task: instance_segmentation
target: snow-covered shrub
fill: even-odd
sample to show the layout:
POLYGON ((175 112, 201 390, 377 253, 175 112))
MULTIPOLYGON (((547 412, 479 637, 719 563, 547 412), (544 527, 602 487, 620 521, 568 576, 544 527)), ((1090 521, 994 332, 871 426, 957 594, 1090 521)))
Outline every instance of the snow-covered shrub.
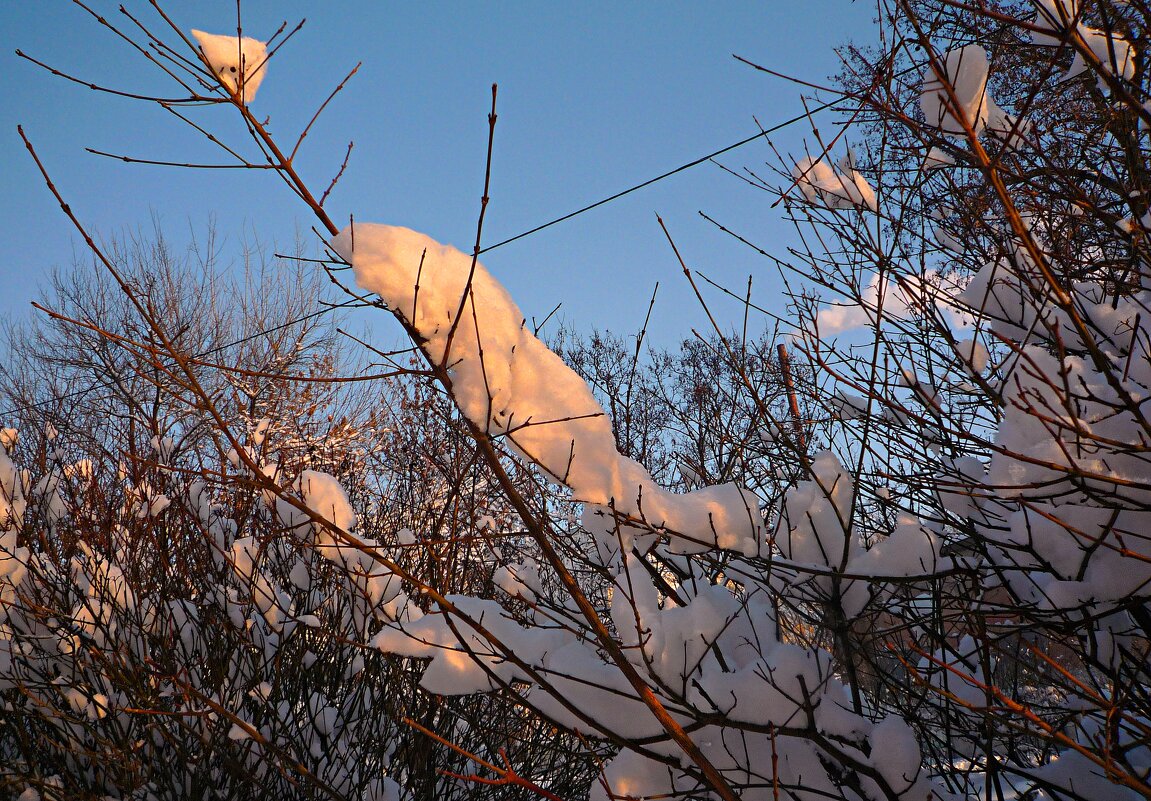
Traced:
MULTIPOLYGON (((463 450, 466 444, 445 398, 402 376, 374 387, 370 397, 326 382, 344 360, 322 328, 295 324, 251 342, 270 309, 291 310, 315 297, 315 283, 281 281, 279 293, 246 294, 217 275, 195 277, 161 244, 126 252, 126 268, 190 350, 228 350, 228 369, 200 368, 197 379, 209 402, 234 428, 205 427, 179 386, 145 354, 110 345, 95 334, 55 320, 13 332, 8 361, 23 368, 5 373, 5 401, 19 410, 21 429, 5 428, 0 456, 0 497, 5 505, 0 543, 0 781, 5 788, 70 798, 396 798, 396 783, 453 798, 438 770, 464 771, 468 763, 445 748, 428 747, 408 718, 480 751, 504 737, 515 758, 558 763, 568 738, 502 698, 446 700, 419 690, 420 664, 379 653, 367 645, 380 627, 406 609, 414 586, 376 560, 394 560, 401 570, 440 569, 435 585, 448 592, 489 586, 493 568, 465 535, 482 514, 501 527, 508 512, 463 450), (57 401, 75 386, 93 388, 57 401)), ((45 303, 78 311, 127 340, 145 336, 122 300, 101 280, 60 273, 45 303)), ((591 780, 588 763, 568 760, 561 774, 591 780)))

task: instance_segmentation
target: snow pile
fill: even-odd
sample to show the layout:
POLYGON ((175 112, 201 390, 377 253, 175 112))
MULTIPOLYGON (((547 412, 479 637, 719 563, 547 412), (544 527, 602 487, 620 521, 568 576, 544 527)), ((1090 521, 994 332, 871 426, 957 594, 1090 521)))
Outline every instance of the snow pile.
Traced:
POLYGON ((978 731, 982 718, 981 710, 994 703, 988 689, 995 686, 993 658, 986 667, 980 659, 987 652, 975 638, 965 634, 955 643, 947 643, 921 659, 915 670, 917 680, 925 682, 934 692, 946 695, 955 702, 948 707, 949 724, 955 729, 949 746, 959 755, 972 757, 981 753, 978 731))
MULTIPOLYGON (((9 531, 18 528, 22 522, 27 503, 24 496, 23 479, 19 470, 8 454, 6 446, 0 446, 0 531, 9 531)), ((14 444, 15 440, 14 432, 8 439, 10 443, 14 444)))
POLYGON ((987 347, 983 343, 972 337, 966 337, 955 342, 955 352, 966 368, 973 374, 982 374, 987 368, 990 361, 990 354, 987 347))
POLYGON ((1025 143, 1027 137, 1031 134, 1032 128, 1028 120, 1011 115, 995 103, 994 99, 988 98, 988 117, 985 131, 1004 143, 1008 149, 1016 149, 1025 143))
MULTIPOLYGON (((308 509, 342 531, 350 531, 356 527, 357 517, 340 482, 334 476, 315 470, 303 470, 291 488, 308 509)), ((323 536, 328 527, 312 520, 310 516, 284 499, 279 497, 277 504, 280 518, 300 536, 305 531, 310 531, 312 537, 323 536)))
MULTIPOLYGON (((1132 44, 1116 32, 1095 29, 1079 24, 1078 33, 1093 61, 1099 62, 1099 70, 1095 77, 1099 90, 1104 92, 1109 89, 1106 74, 1128 82, 1135 78, 1136 64, 1136 54, 1132 44)), ((1088 59, 1082 51, 1078 51, 1065 79, 1069 80, 1090 71, 1088 59)))
MULTIPOLYGON (((26 478, 8 455, 8 449, 14 448, 17 440, 16 430, 9 428, 0 432, 0 625, 6 621, 9 607, 17 600, 15 594, 26 574, 30 554, 28 548, 17 545, 17 533, 23 522, 27 505, 23 489, 26 478)), ((0 690, 5 681, 0 674, 0 690)))
MULTIPOLYGON (((16 600, 16 592, 26 576, 31 552, 25 547, 17 545, 16 531, 0 531, 0 625, 8 619, 8 611, 16 600)), ((0 676, 0 689, 5 681, 0 676)))
POLYGON ((412 326, 431 360, 448 366, 452 394, 461 411, 482 430, 503 439, 587 504, 611 507, 619 514, 644 520, 650 526, 669 530, 685 550, 701 550, 717 546, 754 554, 762 547, 758 503, 755 495, 734 485, 720 485, 676 496, 658 486, 644 467, 618 453, 608 418, 583 379, 524 327, 524 317, 503 287, 479 264, 461 252, 407 228, 360 223, 341 232, 332 242, 333 249, 353 266, 358 286, 379 295, 395 314, 412 326))
POLYGON ((953 166, 955 163, 955 157, 939 146, 932 146, 927 153, 922 168, 924 171, 928 171, 953 166))
POLYGON ((1050 292, 1044 288, 1039 271, 1026 253, 1019 249, 1011 257, 998 259, 987 263, 971 278, 965 288, 956 297, 958 303, 970 309, 978 317, 984 320, 994 334, 1015 342, 1023 342, 1049 324, 1053 324, 1058 314, 1051 301, 1050 292))
POLYGON ((1120 394, 1137 393, 1136 397, 1148 398, 1147 361, 1119 392, 1077 356, 1056 359, 1040 347, 1032 346, 1023 351, 1028 367, 1014 372, 1008 410, 996 440, 1005 451, 992 459, 989 483, 1005 497, 1020 500, 997 511, 1005 526, 988 527, 985 536, 1005 547, 1003 558, 1023 567, 1046 566, 1038 579, 1015 579, 1019 594, 1053 608, 1075 607, 1085 603, 1122 603, 1134 596, 1146 597, 1151 589, 1151 568, 1146 555, 1151 553, 1151 464, 1141 451, 1143 423, 1130 411, 1115 411, 1128 405, 1120 394), (1074 391, 1067 396, 1054 392, 1046 380, 1030 373, 1033 368, 1052 371, 1046 375, 1064 375, 1074 391), (1043 417, 1054 415, 1055 437, 1043 417), (1098 448, 1099 442, 1120 444, 1115 450, 1098 448))
POLYGON ((511 620, 497 602, 460 595, 451 595, 446 598, 455 607, 452 613, 420 617, 414 621, 385 627, 371 643, 382 651, 416 657, 433 657, 419 682, 427 691, 444 695, 457 695, 491 691, 513 681, 530 681, 529 675, 520 668, 517 661, 539 666, 549 652, 560 648, 574 637, 559 629, 528 628, 511 620))
MULTIPOLYGON (((460 252, 405 228, 359 224, 334 238, 333 249, 352 264, 359 287, 378 294, 414 334, 428 358, 445 366, 454 400, 468 419, 493 436, 502 437, 586 503, 582 521, 595 546, 588 557, 608 584, 605 612, 622 657, 613 657, 585 627, 564 622, 576 609, 550 595, 539 563, 529 559, 502 564, 491 579, 515 604, 453 594, 425 612, 401 593, 393 614, 371 643, 385 653, 430 659, 420 684, 433 693, 452 695, 485 692, 523 681, 535 688, 522 696, 550 721, 591 735, 646 739, 649 753, 682 760, 682 751, 634 688, 629 672, 638 673, 660 704, 684 722, 718 716, 748 725, 734 730, 719 722, 694 729, 691 736, 709 760, 738 784, 776 758, 781 782, 800 784, 810 793, 834 795, 852 758, 875 769, 854 775, 863 796, 926 799, 934 789, 919 771, 920 753, 907 723, 891 718, 879 730, 901 749, 886 756, 869 737, 873 724, 852 712, 848 687, 833 677, 831 655, 781 641, 772 596, 753 581, 744 589, 697 572, 696 562, 682 555, 728 549, 757 561, 763 554, 757 500, 747 491, 730 484, 673 496, 657 486, 643 467, 617 453, 608 420, 583 381, 525 329, 519 309, 485 269, 460 252), (658 588, 640 554, 653 546, 687 574, 658 588), (819 730, 845 745, 848 761, 804 736, 771 736, 772 727, 819 730)), ((775 539, 786 559, 783 570, 820 566, 830 572, 851 565, 899 576, 931 574, 938 559, 935 541, 922 527, 908 523, 893 535, 887 548, 863 549, 850 523, 854 484, 833 455, 817 458, 812 479, 791 492, 775 539)), ((703 793, 699 779, 624 748, 605 768, 611 792, 650 796, 703 793)), ((863 582, 856 582, 856 609, 868 599, 863 582)))
POLYGON ((212 34, 192 29, 192 34, 199 44, 202 57, 212 72, 232 95, 241 93, 244 102, 252 102, 266 74, 267 44, 252 38, 212 34))
MULTIPOLYGON (((1048 610, 1090 609, 1101 615, 1135 597, 1151 596, 1151 461, 1145 453, 1148 426, 1141 407, 1151 395, 1151 357, 1147 343, 1151 293, 1142 290, 1115 299, 1103 281, 1071 281, 1063 298, 1028 252, 1017 244, 1008 255, 989 261, 945 302, 981 335, 957 336, 932 357, 948 368, 951 391, 994 369, 1003 404, 1002 416, 993 432, 990 458, 937 455, 930 486, 941 514, 967 529, 976 542, 993 544, 990 553, 1012 593, 1024 602, 1048 610), (1003 342, 1012 355, 994 367, 984 340, 1003 342)), ((891 537, 864 552, 850 528, 851 479, 829 453, 814 459, 811 478, 788 492, 775 539, 786 558, 832 571, 874 577, 933 573, 950 561, 939 559, 938 534, 910 519, 898 520, 891 537)), ((819 334, 874 320, 874 312, 858 305, 821 308, 816 320, 819 334)), ((904 383, 929 413, 947 414, 940 390, 908 371, 904 383)), ((843 421, 865 415, 863 399, 840 393, 827 402, 843 421)), ((876 390, 871 397, 890 420, 909 422, 904 401, 876 390)), ((850 613, 863 602, 850 582, 843 582, 841 601, 850 613)), ((817 578, 804 584, 804 590, 826 599, 828 582, 817 578)), ((890 316, 912 316, 917 310, 900 301, 890 316)), ((1042 251, 1043 229, 1037 225, 1033 233, 1042 251)), ((1131 627, 1119 620, 1113 628, 1119 632, 1131 627)))
MULTIPOLYGON (((1114 299, 1101 281, 1071 281, 1061 297, 1026 251, 1018 246, 1012 254, 985 264, 956 298, 978 324, 1011 347, 1013 355, 1002 368, 1003 415, 994 437, 994 449, 987 470, 973 460, 956 460, 936 489, 943 507, 960 519, 972 521, 976 538, 996 545, 990 555, 1007 569, 1002 574, 1011 591, 1025 602, 1056 611, 1091 607, 1099 615, 1118 604, 1151 594, 1151 462, 1145 452, 1147 424, 1140 407, 1151 394, 1151 356, 1147 348, 1149 292, 1139 291, 1114 299)), ((989 364, 987 349, 971 338, 955 342, 956 354, 970 373, 981 373, 989 364)), ((1037 226, 1033 234, 1042 248, 1043 230, 1037 226)))
POLYGON ((1078 0, 1034 0, 1037 14, 1032 23, 1035 28, 1031 33, 1032 42, 1039 45, 1060 45, 1065 32, 1073 29, 1078 23, 1080 10, 1078 0))
POLYGON ((812 460, 809 480, 802 481, 787 493, 775 540, 784 556, 796 562, 826 566, 844 566, 862 548, 851 535, 851 509, 854 492, 854 482, 833 453, 824 450, 812 460))

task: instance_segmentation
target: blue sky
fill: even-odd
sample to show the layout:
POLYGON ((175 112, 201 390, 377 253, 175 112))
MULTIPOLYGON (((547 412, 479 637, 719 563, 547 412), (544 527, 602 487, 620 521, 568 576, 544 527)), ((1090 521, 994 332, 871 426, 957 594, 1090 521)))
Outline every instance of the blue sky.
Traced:
MULTIPOLYGON (((732 54, 818 82, 837 69, 834 45, 870 40, 872 7, 845 0, 747 3, 411 3, 244 0, 245 33, 265 38, 283 21, 308 23, 274 61, 253 105, 286 139, 294 135, 326 94, 358 60, 364 67, 310 135, 297 162, 304 175, 322 189, 340 163, 348 140, 356 142, 351 165, 328 205, 336 218, 407 225, 470 251, 482 186, 491 82, 500 84, 491 196, 484 241, 494 243, 755 132, 754 116, 767 126, 802 111, 798 88, 736 62, 732 54)), ((226 255, 238 263, 244 240, 285 247, 312 224, 305 211, 270 175, 235 171, 193 171, 125 164, 84 154, 84 146, 154 159, 214 159, 208 147, 160 109, 87 90, 46 73, 12 54, 16 48, 64 70, 130 91, 174 91, 141 58, 66 0, 0 4, 2 59, 0 242, 0 313, 22 315, 50 270, 82 254, 78 240, 41 182, 15 131, 22 123, 76 212, 95 232, 151 231, 153 218, 178 242, 215 221, 226 255)), ((782 309, 772 265, 713 229, 695 213, 701 209, 773 251, 782 252, 790 237, 768 197, 707 164, 485 256, 487 267, 507 285, 527 316, 542 317, 562 301, 561 316, 576 328, 636 332, 655 282, 661 283, 652 334, 666 345, 707 324, 654 218, 661 213, 691 265, 741 291, 752 273, 760 301, 782 309)), ((206 1, 168 4, 179 26, 223 33, 234 29, 235 2, 206 1)), ((765 143, 754 143, 723 158, 727 166, 760 168, 774 157, 765 143)), ((212 108, 197 120, 242 142, 234 121, 212 108)), ((783 152, 800 152, 807 131, 801 123, 772 139, 783 152)), ((93 8, 114 19, 118 2, 92 2, 93 8)), ((143 19, 156 21, 145 2, 128 4, 143 19)))

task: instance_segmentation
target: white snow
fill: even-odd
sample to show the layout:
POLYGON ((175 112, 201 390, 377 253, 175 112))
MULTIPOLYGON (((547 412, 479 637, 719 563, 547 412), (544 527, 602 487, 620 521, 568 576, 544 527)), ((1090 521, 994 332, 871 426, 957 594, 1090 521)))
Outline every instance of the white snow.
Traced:
POLYGON ((1044 45, 1058 45, 1066 31, 1073 29, 1078 22, 1079 8, 1078 0, 1033 0, 1036 6, 1037 13, 1032 25, 1039 29, 1031 34, 1032 40, 1035 44, 1044 45))
POLYGON ((1109 74, 1126 81, 1134 79, 1136 66, 1136 54, 1132 44, 1117 31, 1100 30, 1086 25, 1081 21, 1082 10, 1077 0, 1035 0, 1037 14, 1032 23, 1038 29, 1032 32, 1032 40, 1036 45, 1057 46, 1068 44, 1076 46, 1076 56, 1063 80, 1069 80, 1089 71, 1095 73, 1079 48, 1086 49, 1100 65, 1101 70, 1096 76, 1098 88, 1104 92, 1109 91, 1104 75, 1109 74))
POLYGON ((884 320, 888 321, 905 319, 919 313, 924 309, 940 303, 942 294, 937 285, 939 276, 933 271, 929 271, 922 276, 906 275, 897 277, 890 273, 875 273, 862 291, 857 302, 830 303, 820 307, 815 319, 815 329, 812 333, 824 338, 884 320))
POLYGON ((926 171, 948 167, 955 165, 955 158, 948 152, 938 146, 932 146, 926 155, 922 169, 926 171))
POLYGON ((358 286, 379 295, 394 313, 415 329, 429 358, 448 366, 453 396, 461 411, 482 430, 502 439, 573 492, 576 499, 646 521, 649 526, 666 528, 686 551, 717 546, 754 554, 762 547, 758 502, 753 493, 733 485, 710 486, 687 494, 672 494, 657 485, 643 466, 617 452, 610 422, 583 379, 524 327, 524 317, 504 289, 483 266, 461 252, 407 228, 359 223, 336 236, 331 247, 353 266, 358 286))
POLYGON ((878 200, 874 190, 863 175, 854 168, 854 158, 850 153, 840 163, 838 171, 825 160, 806 157, 798 161, 792 171, 792 177, 808 202, 832 209, 864 209, 878 212, 878 200))
MULTIPOLYGON (((1094 29, 1080 24, 1077 31, 1087 49, 1100 64, 1100 71, 1096 76, 1096 82, 1100 91, 1105 92, 1109 89, 1105 76, 1109 74, 1125 81, 1130 81, 1135 77, 1136 63, 1134 47, 1117 32, 1094 29)), ((1081 52, 1077 52, 1074 60, 1064 79, 1069 80, 1089 71, 1088 61, 1081 52)))
POLYGON ((240 93, 245 104, 254 100, 256 93, 266 74, 267 44, 252 38, 213 34, 193 29, 192 34, 199 44, 204 61, 226 89, 232 94, 240 93))
POLYGON ((990 358, 989 352, 986 346, 974 338, 964 338, 955 342, 955 353, 968 370, 976 374, 980 374, 987 368, 990 358))
POLYGON ((989 110, 986 89, 989 69, 987 54, 981 46, 972 44, 952 50, 939 59, 940 64, 929 64, 924 73, 920 105, 926 124, 952 136, 962 136, 970 128, 977 136, 988 122, 989 110))

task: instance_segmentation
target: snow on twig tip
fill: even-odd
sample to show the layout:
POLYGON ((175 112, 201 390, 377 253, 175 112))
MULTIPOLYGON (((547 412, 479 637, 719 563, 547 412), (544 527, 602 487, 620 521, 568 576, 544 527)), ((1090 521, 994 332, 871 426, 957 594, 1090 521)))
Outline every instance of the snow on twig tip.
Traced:
POLYGON ((245 103, 252 102, 266 73, 267 43, 251 38, 212 34, 192 29, 192 34, 199 44, 203 59, 225 88, 232 94, 240 92, 245 103))

